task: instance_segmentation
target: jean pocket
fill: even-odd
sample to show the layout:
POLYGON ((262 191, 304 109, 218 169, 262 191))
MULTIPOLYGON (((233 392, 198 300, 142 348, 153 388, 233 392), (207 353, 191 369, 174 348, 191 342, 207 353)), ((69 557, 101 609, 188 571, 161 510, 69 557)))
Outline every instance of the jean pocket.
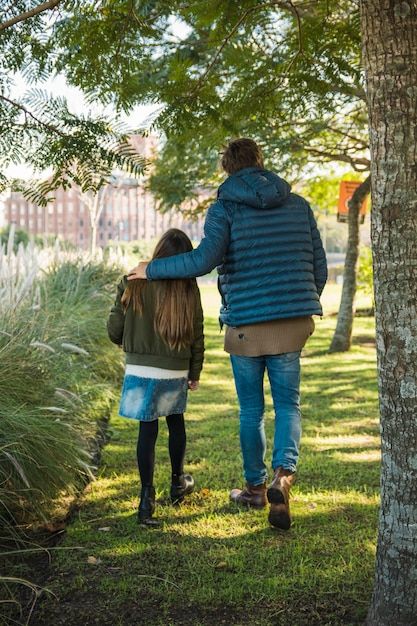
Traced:
POLYGON ((280 355, 280 358, 283 362, 288 364, 293 362, 294 361, 295 361, 300 357, 301 351, 293 351, 295 352, 290 352, 280 355))

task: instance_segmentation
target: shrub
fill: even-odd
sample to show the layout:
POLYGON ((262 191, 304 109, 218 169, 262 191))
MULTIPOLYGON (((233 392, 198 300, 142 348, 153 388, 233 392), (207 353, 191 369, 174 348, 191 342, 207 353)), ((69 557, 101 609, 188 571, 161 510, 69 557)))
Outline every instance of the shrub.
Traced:
POLYGON ((97 428, 97 420, 105 415, 114 396, 114 389, 122 370, 120 357, 108 340, 105 321, 120 270, 100 262, 89 261, 85 265, 80 258, 61 263, 55 262, 27 289, 25 298, 12 299, 7 308, 3 302, 0 332, 0 517, 11 529, 15 521, 20 523, 47 517, 54 500, 63 493, 72 493, 89 474, 91 470, 89 443, 97 428))

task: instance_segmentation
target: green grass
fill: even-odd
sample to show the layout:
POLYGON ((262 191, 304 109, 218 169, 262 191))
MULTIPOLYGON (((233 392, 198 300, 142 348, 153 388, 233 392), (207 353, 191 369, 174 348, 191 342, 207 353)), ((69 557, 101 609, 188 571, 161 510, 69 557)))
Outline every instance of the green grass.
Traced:
MULTIPOLYGON (((379 452, 373 319, 356 319, 354 345, 349 355, 326 354, 336 320, 332 316, 316 322, 316 333, 306 347, 302 365, 303 435, 298 479, 292 498, 293 527, 287 534, 268 527, 266 511, 241 511, 229 502, 228 490, 242 484, 236 397, 228 359, 222 350, 222 339, 215 318, 206 318, 206 362, 200 390, 190 396, 187 418, 188 447, 185 467, 196 477, 197 490, 181 508, 168 505, 169 473, 166 424, 161 420, 157 452, 156 484, 158 501, 157 516, 164 524, 158 529, 142 529, 135 524, 139 484, 136 467, 135 450, 138 424, 118 417, 116 406, 112 420, 112 439, 104 450, 97 480, 88 486, 58 552, 54 552, 45 585, 57 596, 45 595, 38 603, 30 624, 77 626, 83 624, 150 626, 225 624, 257 625, 358 624, 364 621, 372 583, 377 519, 379 475, 379 452), (88 556, 99 560, 89 564, 88 556)), ((217 302, 212 286, 203 287, 206 314, 215 315, 217 302)), ((270 451, 273 423, 271 398, 267 393, 266 424, 270 451)))

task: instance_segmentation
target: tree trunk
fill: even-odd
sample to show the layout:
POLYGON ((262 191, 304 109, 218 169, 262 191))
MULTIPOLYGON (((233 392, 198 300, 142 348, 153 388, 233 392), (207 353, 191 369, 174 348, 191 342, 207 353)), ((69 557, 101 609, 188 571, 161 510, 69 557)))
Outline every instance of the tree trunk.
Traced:
POLYGON ((90 256, 94 256, 96 251, 97 231, 97 223, 95 219, 90 221, 90 256))
POLYGON ((372 227, 379 389, 382 443, 381 503, 374 591, 368 617, 368 626, 417 625, 417 3, 413 0, 361 0, 363 53, 367 83, 372 165, 372 227))
POLYGON ((340 352, 349 350, 351 344, 352 330, 354 314, 354 305, 357 283, 357 269, 359 253, 359 214, 362 203, 370 192, 370 175, 356 190, 349 201, 348 226, 348 241, 344 269, 342 293, 338 316, 336 329, 330 347, 330 352, 340 352))

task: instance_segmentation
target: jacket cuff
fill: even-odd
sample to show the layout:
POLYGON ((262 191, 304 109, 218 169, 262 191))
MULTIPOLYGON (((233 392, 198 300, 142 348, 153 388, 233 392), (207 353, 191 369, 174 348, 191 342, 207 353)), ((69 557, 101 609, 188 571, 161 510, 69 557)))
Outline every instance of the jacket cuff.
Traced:
POLYGON ((151 262, 147 265, 146 272, 146 276, 147 280, 151 281, 152 280, 151 272, 150 268, 152 264, 152 262, 151 262))
POLYGON ((201 369, 200 371, 190 370, 188 375, 188 379, 191 380, 195 381, 199 381, 201 372, 201 369))

